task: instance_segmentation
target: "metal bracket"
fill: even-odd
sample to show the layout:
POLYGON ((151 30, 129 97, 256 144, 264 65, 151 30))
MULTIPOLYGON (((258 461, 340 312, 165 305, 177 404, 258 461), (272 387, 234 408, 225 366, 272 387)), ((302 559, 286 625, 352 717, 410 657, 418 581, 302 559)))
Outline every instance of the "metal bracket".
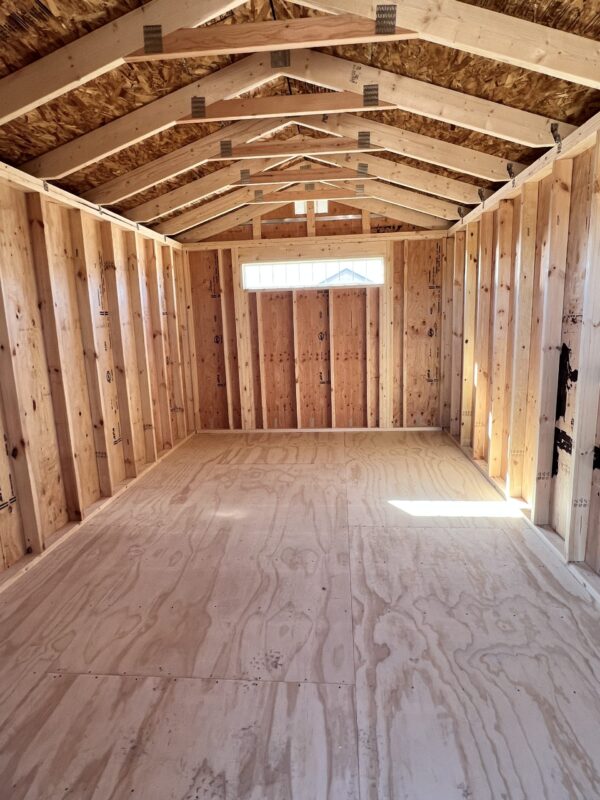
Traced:
POLYGON ((379 89, 378 84, 367 84, 363 86, 363 106, 368 107, 379 106, 379 89))
POLYGON ((310 192, 315 190, 315 184, 313 183, 305 183, 305 190, 310 192))
POLYGON ((355 188, 357 196, 364 196, 365 192, 365 188, 364 184, 356 184, 355 188))
POLYGON ((162 25, 144 25, 143 30, 144 54, 158 54, 163 52, 163 46, 162 25))
POLYGON ((376 7, 375 32, 378 35, 390 35, 395 33, 397 13, 397 8, 396 4, 378 4, 376 7))
POLYGON ((361 176, 366 176, 368 173, 368 164, 363 162, 359 162, 357 170, 357 174, 361 176))
POLYGON ((310 170, 311 168, 311 164, 301 164, 300 166, 300 170, 310 170))
POLYGON ((482 204, 484 203, 486 198, 484 190, 481 188, 479 188, 478 191, 478 195, 480 200, 482 204))
POLYGON ((514 170, 514 166, 510 161, 507 165, 507 170, 510 180, 514 180, 516 176, 516 174, 514 170))
POLYGON ((370 138, 370 131, 358 131, 358 149, 368 149, 371 147, 370 138))
POLYGON ((271 68, 284 68, 290 66, 290 50, 280 50, 278 51, 271 51, 270 57, 271 63, 271 68))
POLYGON ((193 96, 191 102, 191 114, 192 118, 206 118, 206 98, 202 96, 193 96))
POLYGON ((232 157, 232 140, 222 140, 220 143, 220 155, 225 158, 229 158, 232 157))
POLYGON ((256 202, 262 202, 264 197, 263 190, 259 189, 256 189, 254 193, 254 198, 256 202))
POLYGON ((250 170, 248 169, 242 169, 240 173, 240 182, 243 183, 249 183, 250 179, 250 170))
POLYGON ((562 148, 562 138, 560 134, 559 129, 558 123, 555 122, 551 124, 551 132, 556 145, 557 145, 557 152, 561 154, 562 148))
POLYGON ((463 220, 467 213, 467 209, 462 206, 457 206, 457 209, 460 219, 463 220))

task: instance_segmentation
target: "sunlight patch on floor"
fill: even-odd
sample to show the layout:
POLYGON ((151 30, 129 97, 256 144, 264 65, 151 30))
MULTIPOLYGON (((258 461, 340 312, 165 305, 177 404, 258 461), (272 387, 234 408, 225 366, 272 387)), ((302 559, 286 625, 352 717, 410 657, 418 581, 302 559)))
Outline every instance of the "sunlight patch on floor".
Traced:
POLYGON ((482 517, 517 518, 521 516, 521 509, 525 506, 521 501, 513 500, 482 501, 444 500, 400 500, 388 500, 389 504, 401 511, 415 517, 482 517))

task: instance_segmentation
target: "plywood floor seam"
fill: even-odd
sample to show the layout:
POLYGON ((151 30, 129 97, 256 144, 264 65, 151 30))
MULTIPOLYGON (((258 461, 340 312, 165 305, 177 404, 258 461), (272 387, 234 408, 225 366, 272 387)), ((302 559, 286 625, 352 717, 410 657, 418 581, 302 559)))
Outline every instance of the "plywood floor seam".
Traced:
POLYGON ((0 597, 0 800, 118 800, 132 796, 152 800, 507 800, 589 800, 600 795, 600 612, 570 572, 555 562, 519 514, 441 432, 363 432, 204 434, 193 437, 0 597))

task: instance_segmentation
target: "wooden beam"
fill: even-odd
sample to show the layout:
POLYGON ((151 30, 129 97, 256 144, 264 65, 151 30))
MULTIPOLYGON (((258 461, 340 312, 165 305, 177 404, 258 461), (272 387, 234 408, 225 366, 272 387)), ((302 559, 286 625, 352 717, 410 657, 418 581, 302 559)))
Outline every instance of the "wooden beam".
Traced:
POLYGON ((556 404, 562 334, 562 322, 572 178, 572 160, 555 161, 551 189, 548 234, 542 246, 541 273, 546 278, 543 287, 540 374, 538 387, 539 419, 537 434, 537 458, 536 481, 532 506, 534 523, 540 525, 550 524, 550 508, 556 404))
POLYGON ((366 287, 365 292, 365 312, 364 316, 365 324, 366 386, 366 427, 375 428, 379 427, 379 397, 380 375, 380 343, 379 338, 380 334, 379 325, 379 288, 366 287))
POLYGON ((555 143, 550 125, 556 125, 556 130, 563 138, 576 129, 572 126, 552 119, 414 79, 315 51, 298 50, 290 53, 290 66, 282 68, 281 72, 287 76, 339 91, 353 91, 362 86, 376 84, 379 88, 379 98, 409 112, 531 147, 550 147, 555 143))
POLYGON ((585 559, 590 512, 596 430, 599 408, 600 366, 600 145, 600 137, 597 133, 593 157, 591 178, 592 192, 590 211, 590 224, 586 255, 581 332, 579 350, 579 366, 575 402, 571 468, 569 490, 570 503, 567 515, 566 540, 566 550, 568 561, 581 561, 585 559))
POLYGON ((445 430, 450 431, 451 406, 452 366, 453 324, 453 294, 454 248, 452 240, 446 240, 443 249, 441 296, 441 343, 440 347, 441 359, 440 400, 440 425, 445 430))
POLYGON ((154 357, 158 394, 155 408, 160 413, 161 421, 162 440, 160 444, 161 451, 172 448, 174 441, 170 410, 170 404, 166 352, 166 334, 164 319, 164 299, 161 294, 163 262, 161 245, 149 241, 146 256, 146 263, 154 352, 154 357))
MULTIPOLYGON (((228 121, 265 118, 277 118, 283 116, 309 116, 315 114, 323 114, 365 111, 363 96, 353 92, 341 91, 327 92, 240 98, 219 101, 206 107, 204 116, 199 117, 188 114, 177 121, 177 125, 203 124, 213 121, 228 121)), ((395 108, 391 103, 380 102, 368 107, 368 111, 387 110, 395 108)))
MULTIPOLYGON (((271 169, 251 175, 243 182, 239 180, 231 185, 236 186, 265 186, 293 182, 324 182, 333 183, 341 181, 354 181, 358 182, 372 180, 378 176, 367 174, 360 174, 354 168, 336 167, 322 167, 306 161, 304 168, 279 170, 271 169)), ((250 166, 253 172, 256 168, 256 162, 251 162, 250 166)), ((356 156, 357 160, 360 161, 360 157, 356 156)), ((332 159, 337 158, 331 155, 332 159)))
POLYGON ((191 418, 193 421, 193 428, 195 432, 199 432, 201 428, 200 408, 198 374, 194 314, 194 310, 192 302, 191 281, 189 252, 186 250, 183 254, 183 267, 184 289, 187 313, 187 323, 190 354, 190 365, 192 388, 192 399, 193 405, 191 418))
POLYGON ((373 145, 362 148, 358 145, 358 139, 301 137, 294 137, 284 141, 276 140, 264 141, 232 148, 230 156, 219 153, 205 160, 210 161, 223 161, 243 159, 270 158, 286 156, 287 158, 321 154, 357 152, 379 152, 383 148, 373 145))
POLYGON ((207 136, 199 139, 140 167, 115 178, 90 190, 82 195, 83 199, 96 204, 113 204, 201 165, 209 158, 219 153, 222 139, 227 139, 234 145, 250 142, 259 137, 268 134, 286 124, 286 120, 282 118, 274 120, 243 121, 226 126, 207 136))
MULTIPOLYGON (((369 174, 364 179, 377 178, 415 190, 448 198, 462 204, 475 204, 480 202, 479 191, 477 186, 422 170, 384 158, 364 153, 360 154, 331 155, 319 156, 317 160, 330 164, 335 164, 340 171, 351 169, 357 170, 361 164, 366 166, 369 174)), ((484 190, 484 197, 492 193, 488 190, 484 190)), ((356 173, 356 179, 362 179, 362 176, 356 173)), ((331 133, 335 132, 335 125, 332 125, 331 133)), ((322 180, 329 180, 326 176, 322 180)))
POLYGON ((313 201, 309 200, 307 203, 307 236, 315 236, 316 234, 315 206, 313 201))
POLYGON ((394 343, 394 299, 393 262, 393 244, 389 242, 385 249, 384 270, 384 284, 377 290, 379 295, 379 428, 392 428, 394 411, 393 405, 394 343))
POLYGON ((232 25, 221 24, 199 29, 183 27, 163 37, 161 53, 146 54, 142 48, 125 57, 126 62, 160 61, 169 59, 212 56, 330 46, 408 40, 416 37, 413 32, 397 27, 391 34, 377 34, 373 24, 365 19, 349 14, 335 16, 325 16, 243 23, 232 25))
POLYGON ((502 473, 503 437, 506 404, 508 399, 507 385, 510 341, 509 336, 509 321, 511 309, 511 290, 514 251, 513 242, 513 203, 509 200, 501 203, 497 213, 497 230, 494 286, 495 284, 493 317, 491 394, 490 413, 489 471, 490 477, 500 477, 502 473))
POLYGON ((396 154, 440 166, 451 170, 491 181, 506 181, 508 176, 508 165, 517 174, 524 170, 524 166, 495 156, 486 154, 457 145, 350 114, 333 115, 325 121, 318 117, 300 117, 295 120, 299 125, 340 136, 349 137, 357 136, 360 130, 369 131, 371 143, 396 154))
POLYGON ((225 362, 225 376, 229 429, 235 429, 233 386, 233 370, 238 368, 233 359, 231 343, 232 333, 233 328, 235 343, 235 319, 230 318, 226 288, 227 284, 225 272, 228 266, 224 262, 224 250, 219 250, 217 254, 220 291, 221 314, 223 333, 223 339, 225 362))
POLYGON ((494 213, 488 212, 480 219, 476 310, 475 360, 474 365, 475 380, 474 395, 474 410, 472 444, 474 458, 483 460, 487 459, 491 379, 490 370, 490 320, 492 289, 492 280, 494 264, 494 213))
POLYGON ((105 293, 102 286, 101 243, 96 221, 79 211, 73 209, 70 213, 71 232, 77 281, 77 299, 79 311, 89 397, 101 496, 111 497, 121 478, 119 453, 115 454, 111 436, 112 422, 115 416, 109 409, 110 399, 106 390, 107 373, 111 374, 112 355, 109 360, 105 344, 107 338, 108 316, 104 307, 105 293))
POLYGON ((300 429, 304 426, 302 415, 302 395, 300 381, 300 348, 298 330, 298 294, 297 290, 292 290, 292 319, 293 331, 294 353, 294 373, 295 387, 297 427, 300 429))
POLYGON ((21 514, 26 553, 41 553, 44 549, 44 525, 40 505, 39 490, 32 458, 32 449, 36 444, 29 439, 27 431, 27 413, 31 406, 31 397, 23 397, 21 381, 18 376, 21 368, 29 368, 24 362, 28 355, 16 347, 13 322, 19 315, 10 300, 5 264, 15 264, 14 250, 20 246, 19 240, 26 241, 26 229, 19 230, 16 215, 11 208, 11 193, 6 192, 6 199, 2 198, 3 223, 0 227, 0 303, 0 394, 4 415, 6 439, 4 443, 9 455, 11 471, 15 480, 15 491, 21 514))
POLYGON ((250 190, 248 204, 255 205, 276 202, 280 200, 288 202, 324 200, 331 200, 350 201, 355 198, 375 196, 368 191, 360 193, 354 189, 336 185, 329 187, 323 184, 319 184, 313 189, 308 189, 302 188, 303 184, 298 184, 290 188, 275 192, 270 192, 257 198, 254 189, 250 190))
MULTIPOLYGON (((451 0, 403 0, 399 10, 402 23, 417 33, 421 39, 594 88, 600 88, 600 53, 597 42, 591 39, 483 8, 451 0)), ((378 3, 373 0, 293 0, 295 3, 325 12, 343 14, 350 13, 376 20, 378 3)))
POLYGON ((273 203, 268 205, 254 206, 245 205, 238 209, 206 223, 198 225, 177 236, 178 241, 185 244, 201 241, 216 235, 237 226, 251 222, 257 217, 261 217, 273 210, 287 206, 290 203, 273 203))
POLYGON ((122 260, 126 256, 121 247, 113 238, 113 225, 109 222, 100 223, 101 233, 103 271, 109 315, 111 322, 111 343, 115 370, 114 379, 117 389, 126 477, 136 477, 137 471, 135 454, 136 450, 134 439, 136 434, 133 422, 132 393, 130 378, 130 366, 127 362, 124 338, 124 320, 128 316, 124 307, 126 302, 121 281, 124 276, 125 266, 122 260))
POLYGON ((0 113, 0 126, 11 120, 125 63, 125 56, 142 42, 143 26, 147 24, 161 24, 164 33, 169 33, 181 27, 201 25, 242 4, 244 0, 205 0, 201 5, 193 0, 182 0, 175 5, 169 0, 154 0, 108 23, 0 80, 0 95, 2 99, 2 109, 0 113))
POLYGON ((213 200, 206 202, 198 207, 194 207, 159 224, 154 228, 157 232, 170 235, 179 233, 187 229, 207 222, 253 201, 255 196, 255 191, 253 187, 247 187, 229 192, 218 196, 213 200))
MULTIPOLYGON (((366 196, 371 197, 435 216, 447 220, 456 220, 460 217, 458 206, 448 201, 419 192, 415 192, 398 186, 393 186, 376 179, 365 185, 364 191, 366 196)), ((352 189, 353 184, 342 181, 338 185, 343 188, 352 189)))
POLYGON ((235 321, 237 340, 238 364, 241 407, 241 421, 243 430, 251 430, 256 429, 256 414, 254 384, 252 346, 253 341, 250 316, 249 295, 242 287, 241 272, 237 251, 235 248, 232 252, 232 263, 235 321))
POLYGON ((356 198, 347 202, 350 206, 371 211, 372 213, 412 225, 428 229, 448 229, 448 222, 437 217, 397 205, 376 199, 366 198, 356 198))
MULTIPOLYGON (((32 248, 43 328, 44 340, 60 459, 62 476, 69 520, 82 520, 84 511, 83 493, 77 465, 77 451, 68 397, 69 387, 64 384, 62 364, 69 355, 63 350, 61 333, 55 309, 62 299, 56 292, 53 261, 56 248, 52 242, 58 232, 52 229, 47 213, 47 201, 37 193, 27 194, 27 202, 32 248)), ((70 238, 70 231, 62 232, 63 237, 70 238)))
MULTIPOLYGON (((243 162, 233 162, 225 167, 175 189, 137 206, 125 213, 128 219, 136 221, 149 221, 166 214, 170 214, 191 203, 197 202, 224 189, 238 185, 243 162)), ((252 162, 252 169, 258 171, 282 164, 282 159, 258 159, 252 162)), ((289 179, 284 183, 290 183, 289 179)))
POLYGON ((515 284, 515 314, 514 347, 510 402, 510 432, 507 483, 507 496, 518 498, 522 497, 527 429, 527 397, 532 327, 538 204, 538 183, 533 183, 522 186, 518 238, 516 245, 515 284))
POLYGON ((152 463, 157 460, 157 447, 155 425, 152 401, 152 392, 150 376, 150 363, 149 350, 152 345, 148 340, 146 332, 145 318, 150 312, 148 306, 148 296, 145 278, 146 273, 144 240, 141 234, 135 233, 127 234, 128 250, 127 254, 130 290, 140 390, 140 395, 146 457, 146 463, 152 463))
POLYGON ((185 115, 190 107, 192 96, 205 96, 209 102, 248 91, 277 76, 263 57, 258 54, 246 58, 166 95, 97 128, 26 163, 23 170, 39 178, 60 178, 143 140, 174 125, 177 119, 185 115))
MULTIPOLYGON (((339 249, 340 243, 340 235, 321 235, 312 238, 303 236, 295 237, 282 236, 250 241, 242 233, 240 238, 227 238, 216 240, 186 243, 185 248, 186 252, 214 250, 221 248, 245 248, 249 245, 257 250, 268 251, 272 249, 276 251, 282 246, 292 245, 298 249, 299 258, 304 257, 307 246, 320 248, 326 246, 339 249)), ((419 230, 386 232, 365 234, 359 233, 344 235, 344 244, 354 247, 365 244, 382 246, 385 242, 401 242, 407 239, 413 240, 444 239, 448 237, 448 233, 446 229, 440 230, 419 230)))
POLYGON ((506 183, 481 204, 474 209, 452 228, 452 232, 478 219, 483 211, 496 209, 502 199, 513 199, 518 196, 523 185, 532 182, 538 182, 553 173, 554 162, 566 159, 571 159, 588 149, 594 146, 596 135, 600 128, 600 111, 578 128, 565 139, 556 144, 528 167, 515 170, 516 175, 512 180, 506 183))
POLYGON ((461 417, 460 444, 465 447, 470 447, 472 443, 472 436, 474 384, 474 349, 476 314, 477 275, 479 223, 475 223, 467 227, 466 238, 465 259, 464 294, 463 335, 461 417))
POLYGON ((362 232, 365 234, 371 234, 371 216, 370 211, 366 209, 361 209, 361 220, 362 232))
POLYGON ((453 281, 452 304, 452 364, 450 412, 450 434, 454 437, 459 437, 461 429, 461 398, 462 376, 463 336, 464 290, 466 247, 466 235, 464 231, 458 231, 450 242, 453 249, 453 281))
POLYGON ((169 246, 162 246, 164 296, 164 302, 166 314, 166 333, 168 338, 169 352, 169 357, 167 365, 170 380, 171 396, 171 417, 174 433, 177 440, 183 439, 187 434, 185 419, 185 402, 183 384, 183 373, 176 299, 177 295, 172 251, 169 246))

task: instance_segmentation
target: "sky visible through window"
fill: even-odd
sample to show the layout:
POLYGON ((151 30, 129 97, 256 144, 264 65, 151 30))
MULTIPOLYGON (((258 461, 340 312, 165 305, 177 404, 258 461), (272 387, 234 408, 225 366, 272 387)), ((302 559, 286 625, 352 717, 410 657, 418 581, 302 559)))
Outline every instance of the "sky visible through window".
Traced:
POLYGON ((294 261, 242 263, 243 289, 250 291, 306 288, 326 288, 344 286, 365 286, 382 285, 384 281, 384 257, 363 257, 355 259, 298 260, 294 261))

